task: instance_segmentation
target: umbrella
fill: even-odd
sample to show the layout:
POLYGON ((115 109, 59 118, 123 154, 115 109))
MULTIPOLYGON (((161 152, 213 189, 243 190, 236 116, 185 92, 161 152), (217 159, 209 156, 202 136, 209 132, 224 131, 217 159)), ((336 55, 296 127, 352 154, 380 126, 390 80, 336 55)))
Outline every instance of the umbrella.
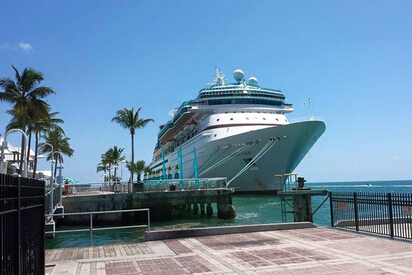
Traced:
POLYGON ((79 181, 77 180, 65 177, 63 177, 63 181, 66 182, 66 181, 70 183, 79 183, 79 181))

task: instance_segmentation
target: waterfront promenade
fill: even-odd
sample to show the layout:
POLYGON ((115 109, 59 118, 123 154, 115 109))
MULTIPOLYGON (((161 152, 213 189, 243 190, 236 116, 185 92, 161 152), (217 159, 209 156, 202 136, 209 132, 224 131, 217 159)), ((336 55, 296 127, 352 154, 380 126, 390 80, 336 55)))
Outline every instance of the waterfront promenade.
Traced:
POLYGON ((306 228, 299 229, 220 235, 147 242, 79 248, 70 248, 46 250, 46 274, 184 274, 197 273, 220 274, 351 274, 412 274, 412 242, 402 242, 333 229, 323 228, 306 228))

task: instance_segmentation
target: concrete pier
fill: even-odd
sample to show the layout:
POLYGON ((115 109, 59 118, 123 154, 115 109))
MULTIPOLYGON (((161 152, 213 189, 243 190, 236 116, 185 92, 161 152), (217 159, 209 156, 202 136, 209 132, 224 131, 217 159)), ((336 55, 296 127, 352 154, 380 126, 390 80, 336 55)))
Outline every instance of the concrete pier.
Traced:
POLYGON ((313 222, 312 200, 312 196, 328 196, 328 190, 311 190, 308 188, 300 188, 302 189, 297 189, 289 191, 280 191, 279 196, 281 197, 282 205, 282 215, 289 213, 293 214, 295 222, 313 222), (292 210, 286 211, 287 205, 291 206, 292 210))
MULTIPOLYGON (((210 209, 212 204, 216 204, 218 211, 218 217, 226 219, 235 217, 235 208, 233 207, 231 197, 234 190, 225 188, 216 188, 218 189, 199 190, 177 191, 148 192, 126 193, 116 193, 96 195, 63 196, 63 203, 66 213, 96 211, 121 210, 129 209, 150 208, 150 212, 151 220, 165 220, 181 216, 186 209, 195 215, 199 215, 204 212, 204 207, 199 208, 199 206, 208 205, 207 211, 209 216, 213 213, 213 209, 210 209)), ((93 224, 122 224, 133 223, 140 220, 146 221, 146 213, 118 213, 114 214, 107 214, 95 215, 93 224)), ((88 216, 65 216, 60 223, 69 225, 86 224, 90 222, 88 216)))
POLYGON ((80 248, 63 248, 46 250, 46 274, 183 274, 205 273, 210 274, 345 274, 412 274, 412 244, 408 242, 400 242, 333 229, 319 228, 312 226, 302 227, 300 222, 295 228, 292 223, 286 228, 281 224, 277 229, 275 224, 270 231, 249 232, 220 235, 196 236, 177 239, 162 240, 139 243, 124 243, 120 244, 80 248))

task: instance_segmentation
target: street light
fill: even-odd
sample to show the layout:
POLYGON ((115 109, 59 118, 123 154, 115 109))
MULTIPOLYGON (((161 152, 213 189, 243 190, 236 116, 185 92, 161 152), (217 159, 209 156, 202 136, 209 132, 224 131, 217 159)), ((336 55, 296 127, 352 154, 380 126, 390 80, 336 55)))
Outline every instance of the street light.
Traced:
POLYGON ((4 152, 6 144, 6 141, 8 134, 15 132, 20 132, 23 136, 24 139, 23 144, 23 154, 21 157, 21 161, 23 161, 23 167, 22 171, 20 171, 21 176, 23 177, 27 177, 27 160, 26 156, 27 140, 27 136, 26 134, 23 130, 15 128, 11 129, 5 133, 3 143, 1 148, 0 161, 0 173, 2 173, 6 174, 7 172, 7 164, 5 160, 5 156, 4 152))
POLYGON ((126 160, 122 160, 121 162, 120 160, 120 168, 121 172, 120 170, 121 174, 121 178, 120 176, 122 182, 123 178, 123 168, 122 164, 128 162, 126 160))
MULTIPOLYGON (((53 157, 56 153, 57 154, 59 155, 59 165, 60 163, 59 170, 59 179, 58 184, 59 200, 59 204, 61 207, 62 203, 62 186, 61 186, 63 182, 62 179, 62 156, 60 152, 59 151, 55 151, 57 152, 54 152, 53 157)), ((56 164, 57 166, 57 161, 56 164)))
MULTIPOLYGON (((52 215, 53 213, 54 204, 53 200, 54 198, 53 181, 53 171, 54 153, 54 147, 49 143, 43 143, 43 147, 46 146, 46 145, 51 147, 51 167, 50 172, 51 170, 50 181, 51 190, 50 197, 51 195, 50 202, 50 211, 52 215)), ((53 221, 53 216, 51 215, 51 221, 53 221)))

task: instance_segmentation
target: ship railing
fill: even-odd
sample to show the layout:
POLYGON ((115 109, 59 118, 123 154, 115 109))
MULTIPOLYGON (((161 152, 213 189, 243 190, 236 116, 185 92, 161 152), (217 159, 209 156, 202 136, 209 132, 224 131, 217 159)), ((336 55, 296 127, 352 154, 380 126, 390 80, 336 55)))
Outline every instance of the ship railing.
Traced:
POLYGON ((89 224, 88 228, 78 229, 74 229, 56 230, 55 228, 51 231, 46 231, 45 233, 46 235, 65 234, 85 232, 90 232, 90 246, 93 246, 93 232, 100 231, 117 230, 122 229, 143 228, 147 228, 147 231, 150 231, 150 208, 143 208, 141 209, 134 209, 118 210, 102 211, 80 212, 69 213, 49 214, 45 214, 46 220, 52 217, 63 217, 79 215, 89 217, 89 224), (93 220, 98 221, 106 214, 113 215, 119 214, 124 215, 123 213, 132 213, 135 212, 147 212, 147 224, 130 225, 112 226, 103 227, 99 226, 97 227, 93 224, 93 220))
POLYGON ((308 116, 310 117, 306 117, 290 118, 289 121, 290 123, 294 123, 310 121, 320 121, 325 122, 325 121, 322 117, 308 116))
POLYGON ((110 182, 90 183, 84 184, 78 183, 62 184, 62 191, 63 195, 78 195, 90 193, 107 193, 105 192, 114 193, 128 193, 128 182, 122 181, 124 182, 110 182))
POLYGON ((227 188, 227 177, 219 177, 217 178, 208 178, 176 179, 164 179, 148 180, 144 180, 144 187, 143 185, 144 192, 175 191, 203 190, 215 189, 222 188, 227 188))

